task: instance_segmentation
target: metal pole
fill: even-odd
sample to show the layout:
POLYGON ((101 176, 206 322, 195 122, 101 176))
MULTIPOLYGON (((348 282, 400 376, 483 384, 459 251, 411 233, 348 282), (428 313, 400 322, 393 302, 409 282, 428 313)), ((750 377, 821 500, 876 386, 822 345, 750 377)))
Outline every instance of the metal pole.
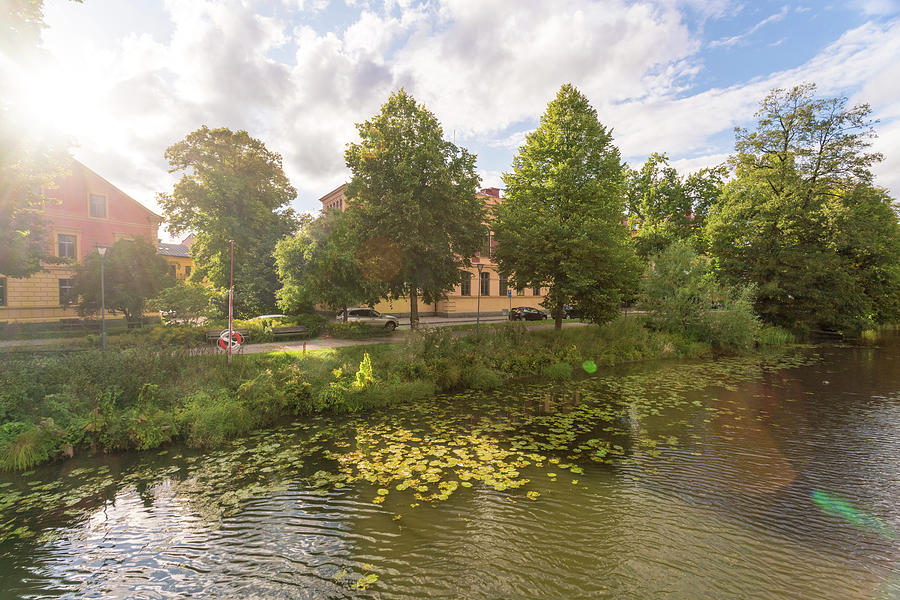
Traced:
POLYGON ((227 353, 228 357, 227 361, 230 366, 232 359, 233 322, 233 291, 234 249, 234 241, 231 239, 231 257, 229 299, 229 305, 228 326, 229 332, 227 353))
POLYGON ((104 253, 100 253, 101 271, 101 350, 104 354, 106 350, 105 314, 105 284, 104 261, 104 253))
POLYGON ((477 265, 479 275, 478 282, 477 310, 476 321, 476 337, 479 333, 480 321, 480 303, 482 284, 482 276, 483 267, 482 263, 477 265))

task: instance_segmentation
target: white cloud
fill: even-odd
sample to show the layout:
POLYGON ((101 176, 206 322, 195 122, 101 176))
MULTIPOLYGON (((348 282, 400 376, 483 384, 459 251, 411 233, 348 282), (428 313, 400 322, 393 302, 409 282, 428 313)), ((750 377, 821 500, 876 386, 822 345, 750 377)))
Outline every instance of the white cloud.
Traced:
MULTIPOLYGON (((867 24, 850 31, 802 66, 724 88, 693 92, 691 86, 702 67, 701 44, 685 22, 685 7, 702 10, 699 0, 613 1, 559 0, 551 12, 540 0, 436 0, 428 5, 401 0, 364 3, 349 26, 332 32, 316 32, 301 19, 290 24, 256 14, 254 0, 166 0, 163 6, 171 23, 167 35, 138 33, 118 37, 88 36, 65 16, 103 8, 66 2, 54 9, 44 42, 57 63, 57 75, 46 80, 76 94, 51 99, 80 118, 69 124, 79 144, 75 154, 153 209, 153 193, 172 188, 163 155, 165 148, 201 125, 243 128, 284 156, 285 170, 301 192, 300 209, 317 209, 315 199, 347 178, 342 150, 357 137, 354 124, 373 115, 391 92, 402 85, 438 116, 447 131, 491 149, 494 164, 480 164, 485 186, 500 186, 499 175, 509 164, 495 164, 501 149, 511 156, 564 81, 572 82, 591 99, 605 125, 611 126, 624 156, 637 161, 653 151, 668 152, 677 167, 688 170, 717 163, 731 149, 729 129, 750 121, 759 101, 771 88, 815 80, 824 94, 854 94, 852 101, 872 101, 882 121, 880 147, 889 159, 877 171, 896 193, 900 138, 896 56, 900 56, 900 21, 867 24)), ((739 3, 722 0, 709 6, 704 18, 718 18, 742 9, 739 3)), ((315 4, 293 1, 290 6, 309 10, 315 4)), ((756 24, 757 29, 782 13, 756 24)))
POLYGON ((787 6, 783 6, 781 10, 777 13, 773 14, 757 23, 747 31, 742 34, 713 41, 708 45, 711 47, 731 47, 751 36, 764 26, 782 20, 788 14, 789 10, 787 6))

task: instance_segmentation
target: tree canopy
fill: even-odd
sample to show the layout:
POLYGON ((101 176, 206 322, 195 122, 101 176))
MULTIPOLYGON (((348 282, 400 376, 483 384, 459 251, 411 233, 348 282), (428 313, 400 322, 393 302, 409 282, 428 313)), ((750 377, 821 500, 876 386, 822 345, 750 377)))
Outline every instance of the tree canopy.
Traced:
POLYGON ((204 126, 168 148, 165 154, 172 172, 183 173, 172 192, 157 195, 170 229, 175 235, 192 230, 197 238, 190 250, 197 264, 191 276, 191 281, 200 281, 205 278, 216 287, 228 288, 230 272, 230 239, 235 241, 235 314, 246 317, 273 310, 275 306, 275 291, 279 287, 273 254, 276 241, 291 233, 299 222, 289 205, 297 194, 283 172, 281 155, 268 150, 262 142, 253 138, 245 131, 234 132, 226 128, 210 129, 204 126))
POLYGON ((386 291, 383 283, 364 276, 361 268, 358 239, 345 212, 327 210, 318 218, 305 224, 294 236, 284 238, 277 243, 275 251, 276 267, 282 286, 277 293, 279 307, 285 312, 296 313, 311 309, 315 304, 324 304, 333 309, 343 309, 359 303, 375 303, 386 291))
POLYGON ((367 275, 377 274, 386 286, 386 296, 394 298, 409 297, 412 328, 418 325, 418 296, 428 304, 442 297, 461 281, 460 269, 471 264, 470 260, 485 235, 483 203, 475 195, 479 179, 475 170, 475 157, 463 148, 443 139, 443 131, 435 116, 402 89, 392 95, 373 118, 357 125, 361 141, 348 147, 344 156, 353 176, 346 192, 349 205, 348 211, 361 240, 360 253, 379 268, 367 275))
POLYGON ((736 153, 731 160, 736 177, 726 185, 720 202, 712 209, 706 229, 712 255, 717 259, 719 274, 729 283, 751 283, 757 286, 755 309, 765 320, 779 325, 836 328, 859 327, 898 318, 896 294, 900 289, 900 230, 887 193, 873 186, 870 167, 882 157, 868 151, 875 130, 868 105, 848 107, 846 98, 817 98, 814 85, 800 85, 789 90, 775 89, 761 102, 755 131, 737 129, 736 153))
MULTIPOLYGON (((157 247, 145 239, 139 238, 134 240, 126 239, 116 241, 103 258, 103 269, 106 309, 121 312, 129 322, 141 316, 147 299, 152 298, 165 288, 175 284, 167 261, 157 253, 157 247)), ((101 258, 97 252, 87 254, 82 265, 78 267, 73 286, 73 292, 80 298, 78 309, 81 315, 99 314, 101 306, 101 258)))
POLYGON ((696 248, 702 247, 701 232, 710 206, 716 201, 727 173, 724 164, 713 168, 705 168, 686 177, 679 175, 675 168, 671 167, 665 154, 653 153, 638 170, 626 168, 626 209, 629 225, 635 232, 633 239, 637 253, 645 259, 660 252, 673 243, 680 240, 691 240, 696 248))
POLYGON ((507 199, 495 207, 492 225, 497 240, 496 255, 501 270, 515 287, 548 286, 548 293, 544 303, 555 315, 557 328, 561 327, 563 304, 574 304, 595 322, 603 322, 613 318, 620 305, 636 288, 640 267, 630 245, 624 221, 624 179, 619 151, 613 144, 611 131, 602 125, 586 97, 570 84, 565 84, 541 117, 539 128, 528 135, 513 161, 513 171, 503 175, 507 199))

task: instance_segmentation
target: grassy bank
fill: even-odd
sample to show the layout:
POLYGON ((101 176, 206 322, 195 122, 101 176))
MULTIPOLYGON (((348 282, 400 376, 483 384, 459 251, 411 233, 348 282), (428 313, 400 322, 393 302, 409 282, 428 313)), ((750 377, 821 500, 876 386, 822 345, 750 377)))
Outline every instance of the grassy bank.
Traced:
POLYGON ((534 375, 567 380, 577 371, 629 361, 667 357, 701 357, 712 353, 708 344, 645 328, 639 318, 620 319, 602 327, 590 326, 554 331, 534 331, 514 322, 475 336, 460 337, 447 330, 413 333, 398 344, 346 347, 307 353, 280 353, 238 356, 230 369, 222 356, 185 350, 128 348, 101 355, 95 352, 7 357, 0 378, 0 469, 15 470, 81 452, 155 448, 177 439, 194 446, 209 447, 284 419, 316 413, 344 413, 421 400, 441 391, 496 388, 511 378, 534 375))

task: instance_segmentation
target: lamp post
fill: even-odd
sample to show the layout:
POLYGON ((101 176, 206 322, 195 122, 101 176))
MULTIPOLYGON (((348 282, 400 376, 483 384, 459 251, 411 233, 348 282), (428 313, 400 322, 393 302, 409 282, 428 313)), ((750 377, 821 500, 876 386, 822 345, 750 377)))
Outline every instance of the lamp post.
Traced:
POLYGON ((106 346, 105 317, 105 287, 104 264, 104 258, 107 248, 99 245, 97 249, 100 257, 101 277, 101 351, 105 354, 106 346))
POLYGON ((478 275, 479 273, 478 282, 477 311, 476 320, 476 337, 479 333, 480 319, 480 303, 482 284, 482 272, 485 264, 479 263, 477 265, 478 275))

